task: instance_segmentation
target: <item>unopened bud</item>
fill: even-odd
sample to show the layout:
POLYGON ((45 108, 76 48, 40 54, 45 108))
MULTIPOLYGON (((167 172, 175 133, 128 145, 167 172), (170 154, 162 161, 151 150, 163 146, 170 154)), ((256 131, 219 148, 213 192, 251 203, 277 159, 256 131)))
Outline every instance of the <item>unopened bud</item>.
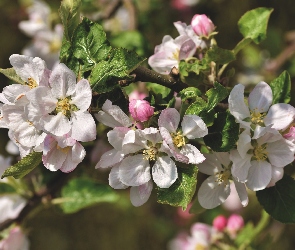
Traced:
POLYGON ((221 215, 217 216, 213 221, 213 226, 216 230, 221 231, 223 231, 225 228, 227 224, 227 218, 225 216, 221 215))
POLYGON ((129 111, 134 120, 137 121, 143 122, 148 120, 154 113, 154 108, 150 106, 149 102, 148 102, 144 100, 131 100, 129 104, 129 111))
POLYGON ((197 14, 192 18, 191 25, 195 33, 199 36, 203 36, 207 37, 214 31, 215 27, 212 21, 204 14, 201 15, 197 14))
POLYGON ((235 233, 241 229, 242 229, 244 225, 244 221, 242 217, 243 216, 241 216, 237 214, 232 214, 228 219, 227 226, 226 226, 228 231, 231 233, 235 233))

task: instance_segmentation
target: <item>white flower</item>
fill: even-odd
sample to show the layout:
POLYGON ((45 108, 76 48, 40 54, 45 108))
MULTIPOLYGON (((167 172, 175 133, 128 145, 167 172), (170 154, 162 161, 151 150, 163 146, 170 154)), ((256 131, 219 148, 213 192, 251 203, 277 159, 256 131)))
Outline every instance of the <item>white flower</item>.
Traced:
POLYGON ((284 171, 282 168, 294 161, 294 144, 283 138, 281 134, 277 130, 273 129, 271 125, 261 130, 258 125, 254 131, 254 135, 251 139, 250 133, 246 130, 243 135, 239 138, 238 145, 242 145, 236 150, 232 150, 230 153, 230 158, 233 162, 232 171, 233 176, 237 178, 241 182, 245 182, 248 188, 254 191, 262 190, 269 185, 273 185, 282 178, 284 171), (248 145, 244 147, 243 145, 248 145))
POLYGON ((28 106, 28 115, 29 119, 37 127, 56 136, 62 136, 69 133, 72 138, 78 141, 91 141, 95 139, 96 135, 96 128, 94 120, 87 110, 91 104, 92 92, 89 83, 86 79, 82 79, 76 85, 76 77, 73 71, 71 71, 65 64, 60 64, 54 68, 50 76, 49 81, 50 87, 40 87, 33 89, 26 94, 30 103, 28 106))
POLYGON ((82 145, 67 134, 60 137, 56 137, 49 135, 47 135, 44 141, 44 144, 42 160, 45 167, 51 171, 55 171, 60 170, 66 173, 73 171, 80 162, 85 158, 86 152, 82 145))
POLYGON ((206 160, 202 163, 198 165, 199 171, 208 175, 210 175, 202 184, 198 192, 198 199, 202 207, 207 209, 211 209, 223 203, 227 199, 231 192, 230 185, 230 180, 233 180, 240 199, 243 206, 246 206, 248 203, 248 198, 246 188, 244 183, 240 183, 233 178, 231 172, 231 162, 229 158, 229 153, 217 152, 212 153, 214 154, 205 154, 206 160))
POLYGON ((295 115, 295 108, 288 104, 282 103, 275 104, 271 106, 273 98, 272 90, 268 84, 264 82, 259 82, 255 87, 250 94, 248 100, 248 107, 244 101, 244 86, 241 84, 236 85, 232 90, 229 96, 228 103, 229 101, 229 109, 231 113, 236 119, 238 123, 240 123, 243 128, 251 128, 251 125, 259 125, 263 127, 267 126, 272 125, 271 127, 277 130, 283 130, 287 128, 294 119, 295 115))
POLYGON ((182 35, 174 39, 171 36, 167 35, 163 37, 162 44, 155 47, 154 55, 150 56, 148 60, 149 65, 156 71, 163 74, 169 74, 172 68, 174 67, 178 68, 179 61, 189 57, 193 56, 196 50, 196 46, 194 42, 191 38, 186 35, 182 35))
POLYGON ((180 114, 176 109, 172 108, 167 108, 161 112, 158 122, 160 132, 165 141, 168 145, 170 149, 172 154, 177 161, 181 161, 186 163, 197 164, 204 162, 205 158, 196 147, 190 144, 187 144, 187 139, 192 139, 199 138, 203 137, 208 134, 208 130, 205 124, 201 118, 195 115, 185 115, 181 123, 181 129, 177 129, 180 121, 180 114))
POLYGON ((143 130, 129 130, 124 139, 122 149, 125 154, 132 154, 136 153, 138 154, 126 156, 119 166, 119 176, 122 183, 128 186, 139 186, 149 182, 151 178, 150 169, 151 171, 154 182, 161 188, 168 188, 175 182, 178 176, 176 166, 174 162, 170 157, 162 153, 167 150, 163 149, 162 138, 158 130, 158 129, 150 127, 143 130), (153 165, 151 170, 150 163, 154 164, 153 165))

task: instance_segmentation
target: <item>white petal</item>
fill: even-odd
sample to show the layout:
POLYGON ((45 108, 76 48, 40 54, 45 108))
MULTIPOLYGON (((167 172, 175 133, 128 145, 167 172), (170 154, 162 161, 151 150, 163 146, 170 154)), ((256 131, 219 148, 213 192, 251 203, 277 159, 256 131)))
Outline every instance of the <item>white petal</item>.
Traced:
POLYGON ((180 115, 178 111, 174 108, 167 108, 162 111, 159 117, 158 122, 159 127, 163 127, 167 129, 170 132, 176 132, 178 125, 180 121, 180 115))
MULTIPOLYGON (((215 153, 209 154, 204 154, 204 155, 206 159, 205 161, 199 164, 198 163, 198 167, 199 171, 205 174, 209 175, 213 175, 223 170, 222 165, 221 167, 222 162, 216 157, 217 153, 213 152, 215 153)), ((220 153, 223 154, 227 154, 228 156, 226 157, 229 157, 229 154, 227 153, 220 153)), ((223 166, 227 166, 226 167, 230 164, 227 164, 223 166)))
POLYGON ((184 155, 189 158, 189 163, 194 164, 199 164, 203 162, 206 159, 202 153, 194 146, 190 144, 186 144, 181 148, 180 153, 184 155))
POLYGON ((58 99, 68 97, 66 96, 70 96, 74 93, 76 86, 76 77, 74 72, 68 68, 65 64, 61 63, 60 62, 53 70, 50 76, 49 81, 52 90, 51 90, 54 97, 58 99))
POLYGON ((173 144, 173 140, 170 133, 167 128, 163 127, 159 127, 159 130, 161 135, 163 139, 168 145, 172 145, 173 144))
POLYGON ((249 170, 249 172, 246 184, 248 188, 254 191, 265 189, 266 187, 269 183, 271 179, 272 171, 271 164, 265 161, 252 161, 251 163, 251 167, 249 170))
POLYGON ((129 117, 124 113, 120 107, 116 105, 112 105, 112 102, 108 100, 106 100, 102 107, 102 110, 111 116, 118 122, 122 125, 119 126, 129 127, 133 124, 132 123, 129 117))
POLYGON ((159 130, 158 129, 153 127, 148 127, 150 128, 146 128, 143 130, 142 131, 143 134, 145 139, 149 141, 154 145, 157 143, 158 143, 162 141, 162 137, 159 130))
POLYGON ((65 116, 60 112, 56 115, 49 115, 42 117, 42 123, 45 130, 51 133, 56 136, 61 136, 68 133, 71 129, 71 125, 70 122, 66 116, 65 116))
POLYGON ((111 145, 117 150, 122 150, 122 146, 123 140, 126 134, 130 129, 125 127, 115 127, 115 128, 107 133, 108 140, 111 145))
POLYGON ((44 146, 45 150, 43 154, 42 159, 44 166, 51 171, 56 171, 61 168, 67 156, 62 150, 58 150, 56 146, 57 144, 55 140, 53 138, 49 139, 49 137, 45 139, 44 146), (49 143, 48 147, 47 148, 47 143, 49 143))
POLYGON ((201 206, 207 209, 211 209, 216 207, 221 204, 226 200, 230 193, 230 185, 228 184, 221 183, 220 185, 218 181, 216 181, 216 176, 210 176, 203 182, 198 192, 198 199, 201 206))
POLYGON ((109 127, 115 128, 116 127, 122 127, 123 125, 119 122, 114 119, 114 117, 110 115, 103 111, 100 111, 96 114, 94 114, 95 118, 100 122, 109 127))
POLYGON ((198 116, 194 115, 185 115, 183 118, 182 123, 181 123, 183 135, 187 137, 189 139, 201 138, 208 134, 208 130, 206 125, 202 119, 198 116))
POLYGON ((129 186, 124 185, 121 181, 119 177, 119 165, 115 165, 111 170, 109 176, 109 184, 112 188, 117 189, 125 189, 129 186))
POLYGON ((171 158, 167 156, 162 156, 164 157, 159 157, 152 168, 152 174, 154 182, 156 183, 158 187, 163 188, 169 188, 176 180, 178 176, 177 169, 177 168, 174 162, 171 158))
POLYGON ((90 87, 89 83, 86 79, 82 79, 76 84, 76 88, 75 92, 71 97, 71 102, 69 103, 76 105, 79 109, 81 111, 86 111, 89 107, 91 103, 92 95, 91 87, 90 87))
POLYGON ((245 158, 248 151, 248 150, 253 148, 251 144, 251 138, 249 129, 245 129, 240 135, 237 144, 237 149, 239 153, 242 158, 245 158))
POLYGON ((277 181, 281 180, 283 178, 284 172, 284 168, 279 168, 272 166, 272 177, 270 182, 267 187, 271 187, 275 185, 277 181))
POLYGON ((283 139, 270 143, 267 144, 267 148, 266 149, 268 153, 268 158, 271 164, 276 167, 284 167, 294 161, 294 153, 292 149, 290 149, 288 144, 285 139, 283 139))
POLYGON ((146 148, 146 141, 141 135, 141 131, 137 130, 136 131, 132 130, 129 130, 126 134, 123 140, 122 145, 122 149, 125 154, 134 153, 144 148, 146 148))
POLYGON ((241 84, 237 84, 232 90, 229 96, 228 100, 229 106, 229 110, 232 115, 239 121, 237 122, 244 124, 245 126, 250 128, 250 123, 248 122, 243 122, 244 119, 250 117, 250 113, 249 109, 245 103, 244 98, 244 89, 245 87, 241 84))
POLYGON ((237 192, 243 207, 247 206, 248 204, 249 198, 248 200, 248 195, 245 184, 234 180, 235 188, 237 192))
POLYGON ((150 181, 142 185, 134 187, 131 187, 130 192, 130 199, 133 206, 137 207, 142 205, 145 203, 146 203, 150 196, 153 188, 153 184, 152 181, 150 181))
POLYGON ((267 83, 263 82, 259 82, 251 92, 248 99, 248 103, 250 110, 255 110, 259 112, 259 113, 263 113, 267 112, 269 108, 272 103, 272 91, 270 87, 267 83))
POLYGON ((231 159, 233 163, 231 171, 233 176, 240 182, 245 182, 247 179, 249 169, 251 166, 251 159, 252 155, 248 154, 246 154, 244 158, 241 157, 237 150, 231 150, 230 153, 230 159, 231 159))
POLYGON ((68 152, 67 157, 62 166, 60 169, 62 172, 67 173, 68 173, 74 170, 77 166, 84 158, 86 154, 86 152, 84 148, 80 143, 76 142, 76 144, 72 147, 71 151, 68 152))
POLYGON ((282 103, 278 103, 280 104, 275 104, 271 106, 264 120, 265 125, 272 125, 272 129, 273 128, 277 130, 283 130, 287 128, 293 121, 295 116, 295 108, 288 104, 282 103))
POLYGON ((108 151, 102 155, 100 161, 96 164, 95 168, 105 168, 110 167, 120 162, 124 157, 124 155, 122 151, 119 151, 115 149, 113 149, 108 151))
POLYGON ((39 84, 42 79, 43 74, 46 67, 45 62, 45 61, 37 57, 33 58, 28 56, 22 55, 12 54, 9 59, 11 64, 15 70, 18 75, 20 76, 23 81, 27 82, 29 78, 33 78, 36 82, 39 86, 39 84))
POLYGON ((11 103, 15 103, 18 99, 25 95, 30 89, 30 87, 25 85, 17 84, 13 84, 8 86, 7 86, 3 88, 3 94, 5 99, 11 103))
POLYGON ((96 125, 94 120, 91 114, 86 111, 82 112, 83 111, 78 111, 76 112, 72 112, 71 120, 72 124, 71 137, 78 141, 86 142, 95 140, 96 136, 96 125))
POLYGON ((121 181, 126 185, 131 186, 138 186, 143 184, 147 182, 151 179, 150 170, 150 166, 149 161, 145 160, 142 154, 137 154, 139 155, 130 156, 126 157, 122 162, 119 167, 119 173, 121 181))

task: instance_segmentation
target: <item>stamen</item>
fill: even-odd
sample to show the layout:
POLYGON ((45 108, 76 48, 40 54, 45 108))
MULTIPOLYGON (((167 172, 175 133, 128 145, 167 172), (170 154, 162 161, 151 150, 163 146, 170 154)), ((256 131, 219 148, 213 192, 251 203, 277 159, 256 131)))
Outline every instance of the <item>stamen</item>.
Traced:
POLYGON ((231 173, 229 169, 226 169, 226 170, 219 172, 215 174, 216 176, 216 181, 218 184, 219 185, 224 184, 226 186, 228 184, 229 180, 230 176, 231 178, 231 173))
POLYGON ((58 145, 57 144, 56 148, 66 154, 67 154, 71 147, 67 146, 69 147, 62 148, 58 145))
POLYGON ((264 121, 263 120, 266 115, 266 113, 261 113, 256 109, 252 110, 254 111, 250 111, 251 117, 251 121, 254 125, 255 124, 263 125, 264 121))
POLYGON ((30 87, 30 89, 36 88, 38 86, 37 83, 33 78, 29 77, 28 80, 29 81, 25 83, 30 87))
POLYGON ((253 151, 254 156, 257 161, 265 161, 268 157, 268 152, 266 151, 267 145, 268 144, 263 144, 265 145, 257 146, 255 147, 253 151))
POLYGON ((185 139, 185 138, 182 134, 180 130, 179 132, 175 133, 171 133, 172 138, 174 145, 178 147, 179 148, 185 145, 186 144, 185 139))
POLYGON ((71 109, 70 99, 69 98, 66 98, 59 100, 57 103, 56 111, 58 112, 62 112, 62 114, 66 116, 69 115, 69 112, 71 109))
POLYGON ((143 156, 145 157, 142 157, 146 160, 154 161, 156 160, 156 156, 158 152, 157 148, 153 147, 150 148, 145 150, 143 150, 143 156))

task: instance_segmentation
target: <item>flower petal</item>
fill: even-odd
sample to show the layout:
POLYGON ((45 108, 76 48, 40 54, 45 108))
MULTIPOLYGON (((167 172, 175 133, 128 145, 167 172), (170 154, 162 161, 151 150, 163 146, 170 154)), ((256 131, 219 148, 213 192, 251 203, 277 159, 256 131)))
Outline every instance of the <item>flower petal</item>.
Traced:
POLYGON ((174 162, 171 158, 167 156, 162 156, 164 157, 159 157, 152 168, 152 174, 154 182, 156 183, 158 187, 163 188, 169 188, 176 180, 178 176, 177 170, 176 166, 174 162))
POLYGON ((78 141, 86 142, 95 140, 96 136, 96 125, 94 120, 91 114, 86 111, 78 111, 76 112, 72 112, 71 115, 72 128, 71 133, 71 137, 78 141))
POLYGON ((257 110, 259 113, 263 113, 267 112, 272 103, 272 99, 273 99, 272 95, 272 91, 269 85, 266 83, 262 81, 260 82, 259 82, 251 92, 248 99, 248 104, 251 111, 257 110))
POLYGON ((187 137, 189 139, 201 138, 208 134, 208 130, 206 125, 202 119, 198 116, 194 115, 185 115, 183 118, 182 123, 181 123, 183 135, 187 137))
POLYGON ((110 172, 109 177, 109 184, 112 188, 117 189, 125 189, 129 187, 125 185, 121 182, 119 175, 119 164, 118 164, 114 166, 113 166, 110 172))
POLYGON ((178 125, 180 121, 180 115, 178 111, 174 108, 167 108, 162 111, 159 117, 158 122, 159 127, 163 127, 167 129, 170 133, 172 132, 176 132, 178 125))
POLYGON ((81 111, 86 111, 89 107, 91 103, 92 95, 91 87, 90 86, 88 80, 85 79, 81 79, 76 85, 75 91, 71 98, 70 104, 72 104, 76 105, 79 109, 81 111))
POLYGON ((181 148, 180 153, 187 157, 188 157, 190 165, 191 164, 199 164, 203 162, 206 159, 202 153, 194 146, 190 144, 186 144, 181 148))
POLYGON ((244 182, 247 180, 248 172, 251 166, 251 159, 252 155, 248 154, 246 154, 244 158, 241 157, 237 150, 234 150, 230 151, 230 158, 233 163, 231 171, 233 176, 240 182, 244 182))
POLYGON ((251 163, 251 167, 250 167, 246 184, 248 188, 254 191, 265 189, 271 180, 272 170, 271 164, 265 161, 252 161, 251 163))
POLYGON ((234 180, 234 184, 239 197, 243 207, 247 206, 248 204, 249 198, 248 200, 248 195, 245 184, 234 180))
POLYGON ((119 172, 120 178, 123 184, 130 186, 138 186, 146 183, 151 179, 150 170, 150 166, 149 161, 145 160, 142 154, 137 154, 139 155, 130 156, 126 157, 122 162, 119 167, 119 172))
POLYGON ((284 172, 284 168, 279 168, 272 166, 272 177, 270 182, 267 187, 271 187, 275 185, 277 181, 281 180, 283 178, 284 172))
POLYGON ((61 136, 68 133, 71 129, 71 125, 70 122, 66 116, 65 116, 60 112, 56 115, 49 115, 42 117, 42 124, 45 130, 51 133, 56 136, 61 136))
MULTIPOLYGON (((217 157, 217 153, 215 152, 211 154, 204 154, 204 155, 206 159, 205 161, 199 164, 198 163, 198 167, 199 171, 205 174, 209 175, 213 175, 217 173, 222 171, 223 169, 221 165, 222 163, 217 157)), ((227 157, 229 157, 229 154, 227 153, 218 153, 221 154, 227 154, 227 157)), ((230 164, 227 164, 223 166, 227 166, 226 167, 230 164)))
POLYGON ((198 192, 198 199, 201 206, 207 209, 211 209, 216 207, 221 204, 226 200, 230 193, 230 185, 221 184, 220 185, 218 181, 216 181, 216 176, 210 176, 202 183, 200 188, 198 192))
POLYGON ((124 157, 124 155, 122 151, 119 151, 115 149, 113 149, 108 151, 102 155, 100 161, 96 164, 95 168, 105 168, 110 167, 120 162, 121 162, 124 157))
POLYGON ((151 181, 139 186, 131 187, 130 192, 130 199, 133 206, 137 207, 142 205, 145 203, 146 203, 150 196, 153 188, 153 184, 152 181, 151 181))
POLYGON ((265 125, 272 125, 272 129, 273 128, 277 130, 283 130, 287 128, 293 121, 295 117, 295 108, 288 104, 282 103, 278 103, 280 104, 275 104, 271 106, 264 120, 265 125))

